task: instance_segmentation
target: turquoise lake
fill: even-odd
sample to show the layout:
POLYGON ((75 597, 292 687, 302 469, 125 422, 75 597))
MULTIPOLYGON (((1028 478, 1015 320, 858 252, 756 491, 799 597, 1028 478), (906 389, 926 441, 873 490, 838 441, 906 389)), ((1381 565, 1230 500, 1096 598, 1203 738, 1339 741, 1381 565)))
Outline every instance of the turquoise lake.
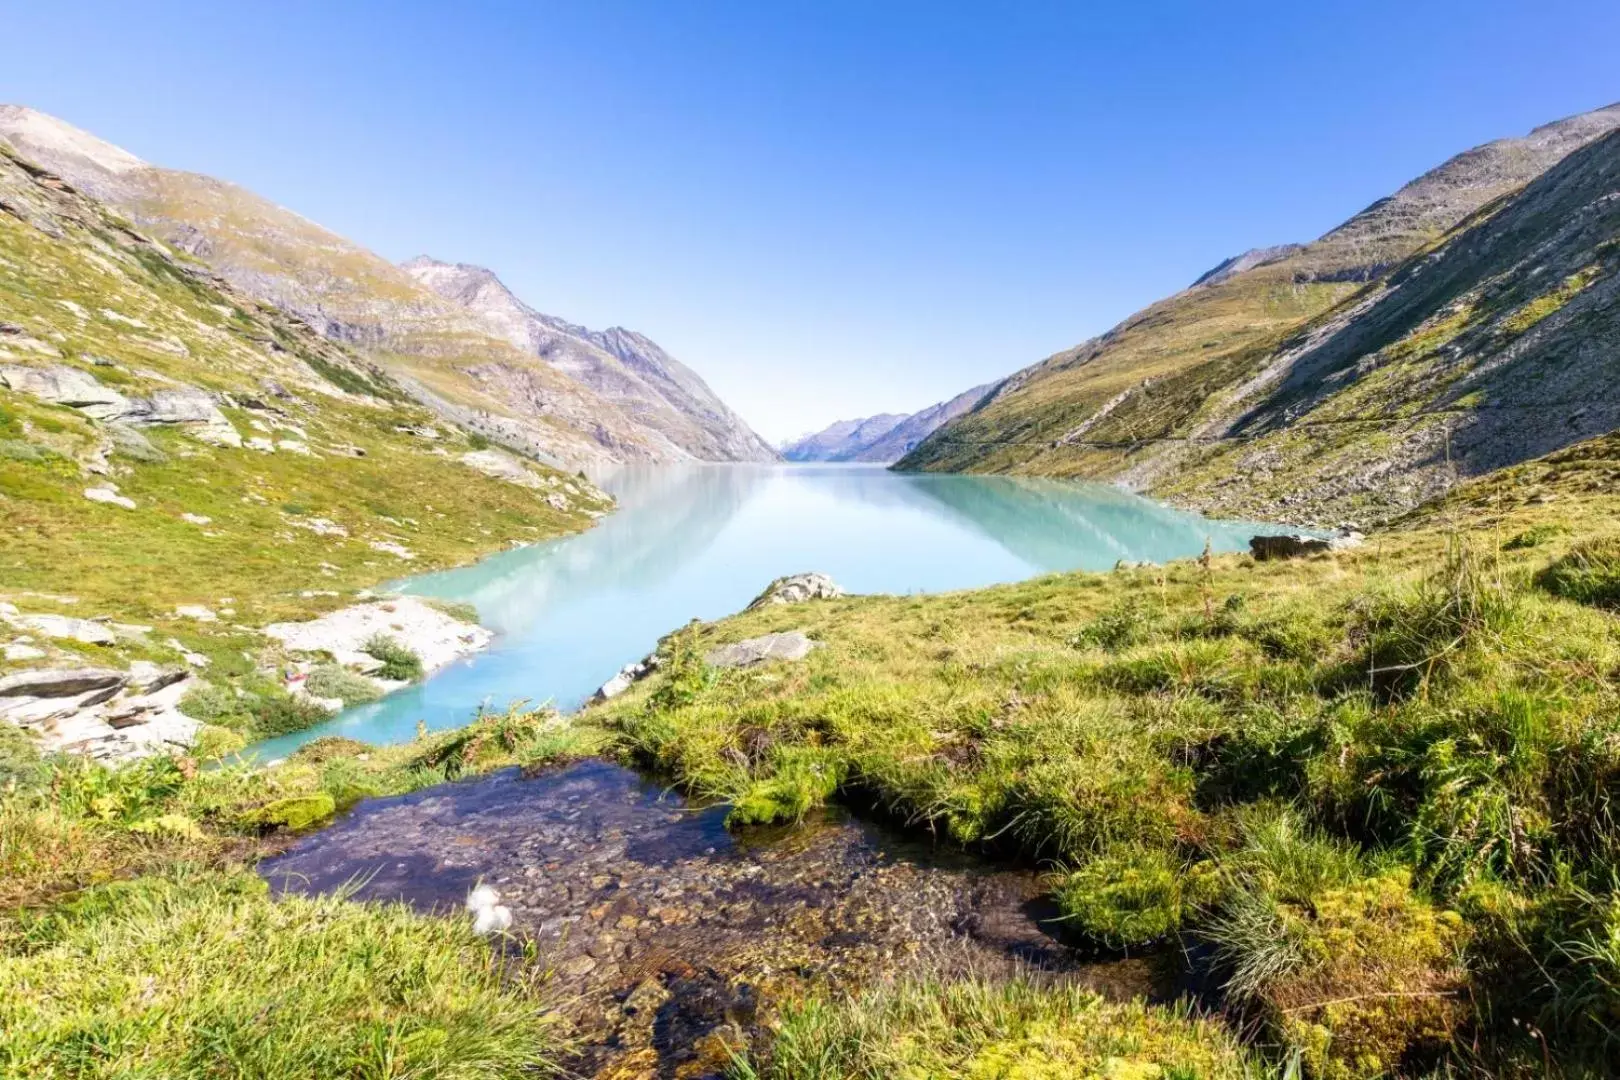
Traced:
POLYGON ((740 610, 774 578, 799 571, 824 571, 851 593, 938 592, 1020 580, 1056 570, 1107 570, 1121 560, 1158 562, 1199 555, 1207 540, 1216 551, 1245 549, 1250 536, 1279 527, 1204 519, 1106 486, 1024 478, 898 474, 874 465, 717 466, 631 468, 593 477, 619 500, 619 508, 585 534, 498 554, 472 566, 393 583, 395 591, 471 602, 498 637, 491 649, 373 704, 352 708, 313 729, 256 746, 261 759, 276 758, 318 735, 341 735, 381 744, 410 740, 420 721, 431 729, 465 724, 481 706, 499 709, 516 700, 575 709, 621 667, 649 652, 661 636, 694 618, 711 620, 740 610))

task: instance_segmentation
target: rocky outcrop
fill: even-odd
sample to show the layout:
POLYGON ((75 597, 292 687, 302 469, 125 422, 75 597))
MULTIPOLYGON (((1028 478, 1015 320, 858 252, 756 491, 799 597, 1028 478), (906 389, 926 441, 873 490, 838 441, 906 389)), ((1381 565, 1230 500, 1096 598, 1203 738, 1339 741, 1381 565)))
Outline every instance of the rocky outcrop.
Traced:
POLYGON ((771 660, 792 662, 804 659, 817 646, 802 631, 790 631, 770 634, 710 649, 705 655, 705 663, 712 667, 727 668, 751 667, 771 660))
POLYGON ((96 420, 133 426, 181 425, 188 427, 195 438, 214 445, 241 446, 243 439, 220 409, 214 394, 191 387, 155 390, 147 397, 129 397, 100 383, 91 373, 64 364, 40 368, 17 365, 0 365, 0 386, 48 403, 71 407, 96 420))
POLYGON ((138 661, 127 671, 90 667, 35 668, 0 678, 0 722, 14 723, 37 738, 41 751, 79 753, 101 760, 115 761, 188 749, 203 725, 179 712, 179 703, 196 682, 188 673, 138 661))
POLYGON ((1355 532, 1349 532, 1333 537, 1321 537, 1303 534, 1261 535, 1252 537, 1249 542, 1251 555, 1257 561, 1285 560, 1350 549, 1360 546, 1363 542, 1362 534, 1355 532))
POLYGON ((807 572, 778 578, 751 602, 745 610, 751 611, 774 605, 801 603, 817 599, 836 599, 846 594, 828 575, 815 572, 807 572))
POLYGON ((379 662, 366 651, 366 645, 379 636, 391 638, 418 655, 425 676, 455 661, 483 650, 493 639, 492 633, 479 625, 461 620, 414 596, 402 596, 343 608, 310 621, 269 624, 262 631, 292 653, 329 654, 340 664, 365 673, 376 670, 379 662))

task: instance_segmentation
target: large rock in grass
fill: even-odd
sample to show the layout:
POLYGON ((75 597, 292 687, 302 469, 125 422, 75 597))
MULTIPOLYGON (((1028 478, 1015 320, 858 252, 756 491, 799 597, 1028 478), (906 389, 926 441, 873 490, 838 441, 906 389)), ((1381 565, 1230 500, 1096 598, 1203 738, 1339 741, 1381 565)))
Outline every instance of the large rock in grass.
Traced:
POLYGON ((1298 558, 1358 547, 1363 541, 1362 534, 1355 532, 1349 532, 1330 538, 1315 537, 1303 534, 1254 536, 1249 542, 1251 555, 1258 561, 1298 558))
POLYGON ((777 578, 757 597, 745 609, 751 611, 773 605, 801 603, 816 599, 831 599, 844 596, 844 591, 829 576, 814 571, 777 578))
POLYGON ((715 648, 706 653, 705 662, 711 666, 725 668, 749 667, 772 660, 793 662, 804 659, 817 645, 799 630, 770 634, 715 648))
POLYGON ((62 698, 123 687, 127 678, 124 672, 105 668, 80 667, 74 668, 40 669, 26 671, 0 678, 0 697, 62 698))

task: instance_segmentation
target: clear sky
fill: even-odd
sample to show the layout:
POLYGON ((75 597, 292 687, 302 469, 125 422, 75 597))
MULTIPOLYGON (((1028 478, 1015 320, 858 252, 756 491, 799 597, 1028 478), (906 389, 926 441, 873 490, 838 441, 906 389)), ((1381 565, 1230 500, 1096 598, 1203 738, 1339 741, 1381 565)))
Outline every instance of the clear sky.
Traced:
POLYGON ((918 408, 1080 342, 1244 248, 1311 238, 1460 149, 1620 99, 1620 3, 1609 0, 1066 4, 752 0, 543 3, 151 3, 0 0, 6 39, 0 99, 52 112, 153 162, 234 180, 398 261, 420 253, 490 266, 536 308, 596 327, 620 324, 646 332, 695 369, 768 438, 781 438, 845 417, 918 408))

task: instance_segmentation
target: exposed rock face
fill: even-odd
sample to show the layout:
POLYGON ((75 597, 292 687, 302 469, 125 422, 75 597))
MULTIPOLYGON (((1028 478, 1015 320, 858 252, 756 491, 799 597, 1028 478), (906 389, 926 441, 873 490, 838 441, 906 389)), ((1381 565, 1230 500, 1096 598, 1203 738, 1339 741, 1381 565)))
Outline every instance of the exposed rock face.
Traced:
POLYGON ((970 410, 997 387, 992 383, 973 388, 951 399, 910 415, 884 414, 859 420, 839 422, 822 431, 799 439, 784 448, 783 456, 792 461, 862 462, 887 464, 899 461, 936 429, 970 410))
MULTIPOLYGON (((511 341, 473 312, 423 286, 412 275, 371 252, 242 188, 205 176, 157 167, 58 119, 18 106, 0 106, 0 142, 118 210, 171 246, 197 256, 237 289, 294 315, 330 339, 373 355, 400 389, 451 421, 525 454, 568 467, 624 461, 668 462, 709 455, 690 453, 634 412, 628 400, 623 407, 511 341)), ((702 383, 676 364, 668 368, 675 383, 702 383)), ((25 218, 55 236, 50 220, 25 218)), ((153 339, 146 344, 154 348, 184 345, 153 339)))
POLYGON ((363 650, 367 642, 380 635, 393 638, 420 656, 424 674, 429 674, 457 660, 485 649, 494 636, 486 628, 454 618, 416 597, 404 596, 345 608, 306 622, 270 624, 264 628, 265 635, 278 640, 291 652, 330 653, 338 663, 365 671, 376 667, 376 661, 363 650))
POLYGON ((844 596, 844 591, 827 575, 815 572, 808 572, 783 577, 774 581, 744 609, 750 611, 773 605, 800 603, 816 599, 832 599, 844 596))
POLYGON ((628 664, 599 688, 591 700, 595 703, 605 702, 618 696, 662 665, 656 653, 639 660, 628 664))
POLYGON ((179 712, 178 704, 195 682, 187 673, 163 670, 149 664, 125 672, 100 668, 35 669, 0 678, 0 722, 12 722, 37 737, 42 751, 82 753, 100 760, 116 761, 188 748, 203 725, 179 712))
POLYGON ((705 662, 712 667, 731 668, 747 667, 773 660, 793 662, 804 659, 816 645, 800 630, 770 634, 715 648, 705 653, 705 662))
POLYGON ((403 269, 435 293, 462 306, 495 334, 542 359, 621 408, 642 425, 658 431, 693 458, 715 461, 776 461, 775 451, 717 398, 703 380, 645 336, 617 327, 599 333, 531 308, 512 293, 490 269, 464 264, 450 264, 422 256, 403 264, 403 269))
POLYGON ((91 373, 64 364, 40 368, 15 365, 0 365, 0 386, 47 402, 74 408, 96 420, 133 426, 185 425, 197 439, 215 445, 242 446, 242 438, 219 407, 214 395, 192 387, 156 390, 146 397, 128 397, 100 383, 91 373))

